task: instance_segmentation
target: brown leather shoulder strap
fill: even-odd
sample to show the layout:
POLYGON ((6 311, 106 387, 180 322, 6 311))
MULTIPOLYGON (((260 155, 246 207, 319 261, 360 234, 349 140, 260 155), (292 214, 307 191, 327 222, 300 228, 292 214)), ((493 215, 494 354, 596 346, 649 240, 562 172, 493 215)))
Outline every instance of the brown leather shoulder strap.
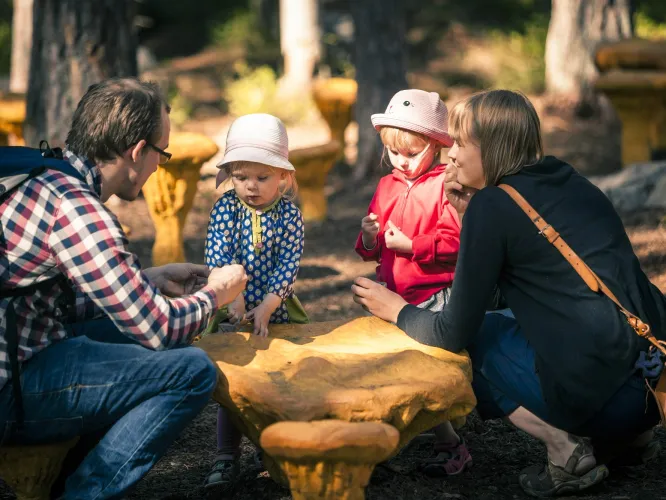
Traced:
POLYGON ((591 290, 597 293, 601 292, 613 301, 620 310, 627 318, 629 323, 638 335, 646 338, 666 354, 666 348, 651 334, 649 326, 621 305, 619 301, 613 293, 604 283, 567 244, 556 230, 542 218, 516 189, 506 184, 500 184, 498 187, 507 193, 532 221, 538 229, 540 234, 546 238, 564 257, 581 277, 591 290))

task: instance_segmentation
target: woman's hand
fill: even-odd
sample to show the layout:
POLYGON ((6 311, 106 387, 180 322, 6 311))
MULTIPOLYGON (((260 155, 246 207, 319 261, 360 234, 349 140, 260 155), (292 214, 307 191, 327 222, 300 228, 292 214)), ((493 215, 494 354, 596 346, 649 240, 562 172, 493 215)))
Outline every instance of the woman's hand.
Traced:
POLYGON ((453 207, 457 212, 461 220, 467 208, 472 196, 478 191, 477 189, 464 186, 457 181, 457 168, 451 163, 447 165, 445 173, 445 191, 447 198, 453 207))
POLYGON ((362 277, 357 277, 351 288, 354 295, 353 300, 376 317, 391 322, 396 323, 399 314, 403 307, 408 304, 404 299, 397 294, 389 290, 384 286, 369 279, 362 277))

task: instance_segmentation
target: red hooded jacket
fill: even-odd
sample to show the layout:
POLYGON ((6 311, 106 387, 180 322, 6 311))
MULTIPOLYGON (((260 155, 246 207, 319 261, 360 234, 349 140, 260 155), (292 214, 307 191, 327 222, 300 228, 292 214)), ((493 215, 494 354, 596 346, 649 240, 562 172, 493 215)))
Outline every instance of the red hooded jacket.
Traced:
POLYGON ((370 250, 365 249, 362 240, 362 232, 358 235, 355 250, 366 261, 378 261, 376 271, 378 280, 386 283, 388 288, 398 294, 411 304, 418 305, 440 290, 451 286, 460 245, 460 225, 457 213, 447 200, 444 189, 444 173, 446 166, 441 164, 416 179, 410 187, 401 171, 396 170, 381 179, 367 212, 377 214, 380 227, 376 246, 370 250), (413 241, 413 254, 397 253, 386 247, 384 236, 388 220, 392 221, 403 233, 413 241))

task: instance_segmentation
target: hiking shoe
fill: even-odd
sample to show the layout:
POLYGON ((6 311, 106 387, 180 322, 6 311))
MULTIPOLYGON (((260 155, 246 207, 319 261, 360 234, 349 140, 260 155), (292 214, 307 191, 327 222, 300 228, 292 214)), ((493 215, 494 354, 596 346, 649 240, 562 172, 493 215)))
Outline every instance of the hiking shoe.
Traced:
POLYGON ((445 445, 436 443, 434 449, 436 456, 423 462, 421 469, 424 474, 436 477, 457 475, 461 473, 472 465, 472 458, 468 450, 464 439, 461 437, 459 443, 455 445, 445 445))
POLYGON ((608 476, 609 472, 605 465, 597 465, 590 445, 581 440, 564 467, 556 466, 549 460, 545 467, 533 466, 522 471, 519 477, 519 482, 524 491, 529 495, 541 498, 548 498, 575 493, 600 483, 608 476))

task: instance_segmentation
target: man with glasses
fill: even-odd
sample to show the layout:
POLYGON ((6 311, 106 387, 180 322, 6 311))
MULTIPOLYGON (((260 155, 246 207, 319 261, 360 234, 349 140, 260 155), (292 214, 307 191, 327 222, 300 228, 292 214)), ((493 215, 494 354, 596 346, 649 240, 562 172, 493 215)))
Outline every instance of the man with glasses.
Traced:
POLYGON ((91 86, 76 109, 63 156, 82 176, 78 179, 50 169, 21 184, 0 206, 0 445, 53 443, 81 436, 81 446, 72 451, 52 496, 66 499, 97 498, 118 498, 148 472, 184 428, 206 404, 216 383, 216 370, 204 352, 189 345, 219 306, 231 302, 245 286, 246 276, 242 266, 228 266, 208 272, 204 265, 176 264, 142 270, 115 216, 102 204, 112 195, 133 201, 158 164, 169 160, 168 146, 170 130, 169 108, 155 85, 131 79, 113 79, 91 86), (10 305, 21 376, 12 378, 7 345, 10 305), (47 280, 56 284, 36 289, 35 284, 47 280))

